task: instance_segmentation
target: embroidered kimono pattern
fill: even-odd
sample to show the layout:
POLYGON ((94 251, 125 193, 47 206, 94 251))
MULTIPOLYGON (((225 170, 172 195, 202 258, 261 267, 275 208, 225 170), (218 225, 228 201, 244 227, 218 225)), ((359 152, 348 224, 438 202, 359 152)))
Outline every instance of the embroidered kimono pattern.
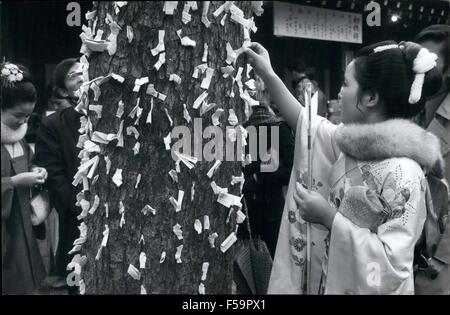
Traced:
POLYGON ((331 231, 318 224, 310 224, 309 239, 307 235, 307 224, 301 218, 293 197, 296 182, 307 170, 307 114, 302 110, 299 116, 296 131, 296 144, 293 169, 290 180, 269 287, 268 294, 315 294, 323 293, 334 294, 414 294, 413 275, 414 246, 421 235, 426 216, 424 168, 428 171, 434 168, 441 159, 438 139, 411 122, 401 119, 390 120, 376 124, 362 125, 336 126, 317 116, 312 119, 312 166, 313 190, 317 191, 338 210, 331 231), (308 246, 310 250, 310 262, 306 261, 308 246), (310 264, 309 274, 305 273, 305 268, 310 264))
POLYGON ((426 183, 423 172, 417 163, 407 158, 392 158, 377 162, 360 162, 342 154, 333 168, 330 178, 330 195, 329 202, 336 208, 338 212, 330 234, 329 252, 324 262, 324 273, 321 285, 321 293, 330 294, 414 294, 413 275, 413 259, 414 247, 421 233, 426 217, 425 195, 426 183))

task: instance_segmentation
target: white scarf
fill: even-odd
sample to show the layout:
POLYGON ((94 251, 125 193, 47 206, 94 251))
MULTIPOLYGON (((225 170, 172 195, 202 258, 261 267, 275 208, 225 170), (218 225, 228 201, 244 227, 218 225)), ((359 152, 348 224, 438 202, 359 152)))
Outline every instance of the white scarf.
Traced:
POLYGON ((28 126, 28 124, 26 123, 22 124, 19 128, 15 130, 6 125, 2 122, 1 123, 1 143, 4 144, 12 144, 17 142, 23 139, 26 134, 28 126))
POLYGON ((27 131, 28 126, 26 122, 16 130, 13 129, 1 122, 1 142, 5 147, 9 153, 12 159, 24 155, 23 149, 19 141, 23 139, 27 131))

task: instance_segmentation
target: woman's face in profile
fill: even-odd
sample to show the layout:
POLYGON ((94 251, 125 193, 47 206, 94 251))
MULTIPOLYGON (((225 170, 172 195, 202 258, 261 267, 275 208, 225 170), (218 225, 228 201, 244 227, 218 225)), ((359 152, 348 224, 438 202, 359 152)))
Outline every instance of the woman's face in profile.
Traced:
POLYGON ((303 105, 304 103, 305 93, 308 83, 311 83, 312 87, 312 93, 314 93, 314 88, 311 82, 308 78, 305 78, 300 81, 297 84, 295 88, 295 94, 296 98, 302 102, 303 105))
POLYGON ((81 95, 78 95, 78 91, 83 82, 83 67, 81 63, 75 63, 69 70, 67 75, 66 76, 65 82, 66 90, 69 96, 73 98, 77 98, 81 95))

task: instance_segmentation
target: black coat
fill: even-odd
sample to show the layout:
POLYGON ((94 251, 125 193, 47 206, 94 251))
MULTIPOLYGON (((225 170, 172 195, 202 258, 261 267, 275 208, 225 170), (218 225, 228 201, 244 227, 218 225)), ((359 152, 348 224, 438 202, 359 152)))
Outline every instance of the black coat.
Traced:
POLYGON ((80 211, 79 207, 75 206, 76 200, 76 196, 80 189, 72 185, 73 177, 76 173, 80 162, 78 156, 80 149, 76 147, 79 138, 80 118, 83 115, 75 111, 73 107, 69 107, 58 111, 43 119, 37 137, 34 164, 46 168, 48 173, 47 187, 49 191, 52 203, 58 213, 59 219, 59 243, 57 251, 56 264, 57 273, 62 276, 66 273, 66 267, 70 259, 68 252, 72 249, 74 240, 79 237, 78 222, 77 217, 80 211))
MULTIPOLYGON (((277 170, 273 172, 260 172, 261 161, 258 157, 255 161, 243 168, 245 180, 243 192, 248 209, 250 225, 254 236, 259 236, 266 244, 273 257, 275 251, 282 214, 285 200, 283 192, 283 187, 288 185, 292 168, 295 143, 292 131, 285 121, 275 118, 253 120, 251 115, 249 120, 244 126, 252 125, 256 126, 258 138, 258 151, 259 149, 259 135, 260 131, 258 127, 267 126, 267 149, 271 148, 271 126, 279 126, 279 166, 277 170)), ((246 238, 245 227, 245 223, 240 229, 240 236, 246 238)), ((250 143, 248 139, 248 144, 246 150, 247 155, 250 143)), ((258 111, 265 110, 258 107, 258 111)))

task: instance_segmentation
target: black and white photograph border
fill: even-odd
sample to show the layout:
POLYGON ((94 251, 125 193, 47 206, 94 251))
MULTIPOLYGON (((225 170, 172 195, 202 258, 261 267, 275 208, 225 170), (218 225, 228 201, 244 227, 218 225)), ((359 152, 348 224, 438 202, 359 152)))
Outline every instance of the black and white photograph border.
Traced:
POLYGON ((2 212, 2 295, 136 295, 179 296, 171 307, 178 311, 266 310, 275 308, 270 299, 275 295, 450 295, 450 225, 449 221, 450 143, 450 0, 301 0, 283 1, 0 1, 2 212))

